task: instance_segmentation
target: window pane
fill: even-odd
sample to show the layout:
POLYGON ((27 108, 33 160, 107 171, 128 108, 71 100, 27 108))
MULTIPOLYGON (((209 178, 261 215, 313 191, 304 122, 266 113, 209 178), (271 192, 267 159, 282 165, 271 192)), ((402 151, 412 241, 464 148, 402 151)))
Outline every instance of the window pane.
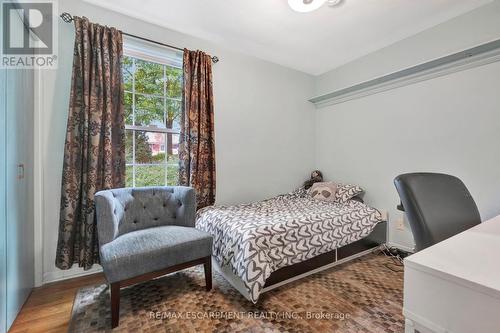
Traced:
POLYGON ((136 59, 135 80, 135 91, 138 93, 151 94, 163 96, 164 92, 164 74, 163 65, 136 59))
POLYGON ((122 68, 124 88, 124 90, 131 91, 132 91, 133 87, 133 58, 125 56, 123 59, 122 68))
POLYGON ((132 113, 133 107, 133 94, 131 93, 125 92, 124 95, 124 105, 125 117, 125 121, 126 125, 133 125, 133 111, 132 113))
POLYGON ((165 163, 165 150, 166 146, 165 141, 165 134, 163 133, 140 131, 135 131, 136 134, 135 139, 136 150, 135 151, 136 164, 165 163))
POLYGON ((172 186, 177 186, 179 181, 179 168, 177 164, 175 165, 170 165, 170 163, 167 167, 168 176, 167 181, 167 185, 172 186))
POLYGON ((135 125, 140 126, 152 126, 160 128, 165 128, 164 117, 164 99, 159 97, 146 96, 142 95, 136 95, 135 116, 135 125))
MULTIPOLYGON (((122 65, 124 87, 125 91, 124 98, 125 119, 126 125, 144 126, 165 129, 180 130, 180 122, 182 106, 183 73, 181 68, 175 68, 131 57, 125 56, 122 65)), ((171 133, 159 133, 152 130, 145 131, 126 130, 126 186, 147 186, 178 185, 178 155, 179 135, 171 133)))
POLYGON ((160 165, 158 166, 154 165, 152 166, 136 166, 136 187, 145 186, 165 186, 165 165, 160 165))
POLYGON ((128 164, 132 164, 133 162, 133 153, 132 149, 133 145, 133 139, 134 131, 130 130, 126 130, 125 152, 126 154, 126 163, 128 164))
POLYGON ((180 101, 175 100, 167 99, 167 119, 166 124, 167 128, 176 129, 176 130, 180 130, 180 126, 181 110, 182 106, 180 101))
POLYGON ((167 151, 168 155, 167 168, 167 185, 178 185, 179 171, 179 160, 178 156, 179 140, 179 134, 167 134, 167 147, 168 147, 167 151))
POLYGON ((182 91, 183 81, 182 83, 183 74, 182 70, 183 69, 166 66, 167 82, 167 96, 173 98, 181 99, 182 95, 182 91))
POLYGON ((131 166, 126 166, 126 187, 133 187, 133 167, 131 166))

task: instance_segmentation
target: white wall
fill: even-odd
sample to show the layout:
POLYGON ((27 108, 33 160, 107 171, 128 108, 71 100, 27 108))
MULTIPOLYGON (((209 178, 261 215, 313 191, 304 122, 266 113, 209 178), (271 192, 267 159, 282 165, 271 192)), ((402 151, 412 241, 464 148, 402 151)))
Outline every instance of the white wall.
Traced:
MULTIPOLYGON (((189 36, 137 20, 74 0, 59 1, 60 12, 66 11, 74 15, 87 16, 92 21, 116 27, 130 33, 166 43, 194 49, 201 49, 219 57, 221 61, 214 65, 215 126, 217 169, 217 203, 222 204, 251 201, 261 199, 292 190, 304 180, 314 166, 314 108, 307 100, 313 93, 314 77, 232 51, 189 36)), ((43 176, 42 208, 43 252, 40 257, 44 282, 82 273, 78 268, 64 272, 55 268, 61 178, 64 140, 65 136, 71 74, 74 30, 72 25, 61 22, 59 26, 59 69, 55 71, 45 71, 41 78, 40 124, 43 176)))
MULTIPOLYGON (((484 220, 500 213, 500 150, 498 146, 500 139, 500 62, 467 70, 316 110, 316 164, 327 178, 361 184, 366 190, 366 201, 376 207, 388 210, 390 215, 390 242, 409 248, 413 247, 413 239, 407 224, 404 231, 395 230, 395 221, 403 216, 395 208, 399 198, 393 184, 394 177, 404 172, 425 171, 450 173, 462 179, 468 187, 477 203, 484 220)), ((315 93, 319 95, 426 61, 500 38, 500 1, 488 5, 352 62, 317 78, 315 93)))

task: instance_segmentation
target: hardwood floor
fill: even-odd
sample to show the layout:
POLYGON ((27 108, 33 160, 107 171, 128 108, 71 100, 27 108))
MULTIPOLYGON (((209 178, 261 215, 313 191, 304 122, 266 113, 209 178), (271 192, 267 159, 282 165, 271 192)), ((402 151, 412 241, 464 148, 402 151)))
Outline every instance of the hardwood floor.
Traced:
POLYGON ((104 276, 100 273, 82 277, 49 284, 39 288, 35 288, 26 302, 8 333, 27 333, 42 332, 46 333, 67 332, 67 329, 71 313, 74 298, 78 289, 84 286, 97 284, 104 282, 104 276))

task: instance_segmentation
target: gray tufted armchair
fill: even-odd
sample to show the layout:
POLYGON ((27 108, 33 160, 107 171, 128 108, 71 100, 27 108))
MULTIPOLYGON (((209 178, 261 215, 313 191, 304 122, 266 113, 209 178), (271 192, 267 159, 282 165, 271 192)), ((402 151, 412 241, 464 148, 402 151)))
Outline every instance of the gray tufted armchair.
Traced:
POLYGON ((194 228, 196 204, 195 193, 191 187, 170 187, 125 188, 101 191, 96 194, 95 199, 101 265, 111 290, 111 306, 112 328, 119 325, 119 310, 120 288, 143 282, 176 271, 200 264, 204 265, 207 292, 212 287, 211 264, 212 238, 210 234, 194 228))

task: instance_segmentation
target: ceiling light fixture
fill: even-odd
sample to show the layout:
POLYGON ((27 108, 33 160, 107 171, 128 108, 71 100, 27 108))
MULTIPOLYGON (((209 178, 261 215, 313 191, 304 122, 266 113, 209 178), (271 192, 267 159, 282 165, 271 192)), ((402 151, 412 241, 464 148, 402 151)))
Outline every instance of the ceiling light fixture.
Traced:
POLYGON ((304 13, 306 12, 310 12, 320 8, 326 1, 327 0, 288 0, 288 3, 291 8, 295 11, 304 13))
POLYGON ((342 0, 327 0, 328 4, 328 6, 333 7, 338 6, 344 1, 342 0))
POLYGON ((326 3, 331 7, 334 7, 339 5, 344 1, 342 0, 288 0, 288 3, 291 8, 295 11, 303 13, 308 12, 310 12, 318 9, 326 3))

